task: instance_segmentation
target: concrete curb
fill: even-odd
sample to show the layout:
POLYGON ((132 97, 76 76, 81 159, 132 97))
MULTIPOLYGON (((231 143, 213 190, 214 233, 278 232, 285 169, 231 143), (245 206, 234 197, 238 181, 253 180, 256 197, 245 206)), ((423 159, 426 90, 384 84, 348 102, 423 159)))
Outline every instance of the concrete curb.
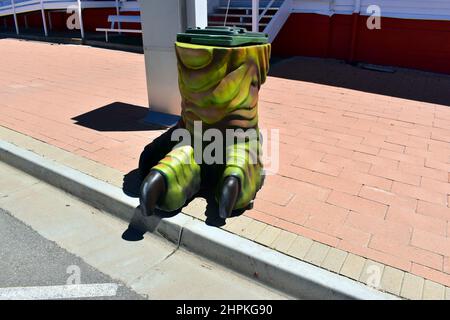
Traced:
POLYGON ((223 230, 207 226, 203 222, 181 213, 172 218, 162 219, 155 216, 144 221, 136 208, 139 204, 139 200, 128 197, 119 188, 26 150, 0 140, 0 160, 67 192, 91 204, 128 222, 145 224, 147 230, 160 235, 181 246, 191 251, 232 269, 244 275, 255 278, 261 282, 294 297, 304 299, 359 299, 363 300, 398 299, 397 297, 372 289, 360 283, 293 258, 223 230))

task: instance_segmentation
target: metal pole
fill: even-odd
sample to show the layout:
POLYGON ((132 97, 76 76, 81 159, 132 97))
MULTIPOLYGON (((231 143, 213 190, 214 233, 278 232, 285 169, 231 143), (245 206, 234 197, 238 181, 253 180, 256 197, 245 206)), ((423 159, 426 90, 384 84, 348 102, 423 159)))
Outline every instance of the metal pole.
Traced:
POLYGON ((14 22, 15 22, 16 34, 18 35, 20 34, 17 18, 15 4, 15 0, 11 0, 13 12, 14 22))
POLYGON ((353 62, 355 58, 355 54, 357 41, 358 27, 359 20, 361 9, 361 0, 355 0, 355 4, 353 14, 353 19, 352 28, 350 49, 348 61, 353 62))
POLYGON ((47 24, 46 20, 45 15, 44 3, 43 0, 39 1, 41 2, 41 12, 43 24, 45 36, 47 37, 48 35, 47 24))
POLYGON ((82 39, 86 38, 85 37, 83 22, 82 15, 82 9, 81 0, 77 0, 78 4, 79 21, 80 23, 80 30, 82 39))
POLYGON ((231 3, 231 0, 228 0, 227 8, 226 11, 224 21, 224 26, 226 26, 229 12, 230 7, 231 3))
POLYGON ((252 0, 252 31, 255 32, 259 32, 259 0, 252 0))
MULTIPOLYGON (((116 15, 119 16, 120 14, 120 9, 119 0, 116 0, 116 15)), ((118 29, 121 29, 121 23, 122 22, 118 21, 118 29)), ((121 34, 120 31, 119 34, 121 34)))
POLYGON ((47 16, 49 25, 49 29, 52 30, 53 28, 52 22, 51 11, 49 11, 48 13, 47 11, 47 16))

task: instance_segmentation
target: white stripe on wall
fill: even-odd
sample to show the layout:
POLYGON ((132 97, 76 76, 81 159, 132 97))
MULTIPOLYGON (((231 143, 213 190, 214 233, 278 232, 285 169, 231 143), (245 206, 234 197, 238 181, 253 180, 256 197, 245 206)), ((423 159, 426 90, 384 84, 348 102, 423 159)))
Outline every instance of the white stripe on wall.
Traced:
MULTIPOLYGON (((450 20, 450 0, 365 0, 361 0, 361 15, 367 15, 367 7, 370 5, 378 5, 381 9, 381 15, 384 17, 415 19, 440 20, 450 20)), ((357 0, 292 0, 293 4, 292 12, 305 13, 314 13, 326 15, 341 14, 352 14, 357 0)))

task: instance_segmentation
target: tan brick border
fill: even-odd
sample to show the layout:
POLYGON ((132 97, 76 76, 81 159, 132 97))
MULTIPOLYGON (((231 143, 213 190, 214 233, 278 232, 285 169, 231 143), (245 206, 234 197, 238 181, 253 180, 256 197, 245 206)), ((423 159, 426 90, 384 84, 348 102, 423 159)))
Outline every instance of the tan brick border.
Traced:
MULTIPOLYGON (((405 299, 425 299, 450 300, 450 288, 443 285, 408 272, 347 252, 264 223, 252 218, 243 216, 238 219, 231 220, 223 229, 300 260, 314 265, 373 287, 381 291, 396 295, 405 299), (370 275, 377 272, 380 279, 379 283, 374 282, 370 275)), ((123 181, 123 173, 99 163, 71 153, 12 130, 0 126, 0 139, 77 170, 118 187, 122 187, 123 181)), ((200 220, 205 221, 206 200, 196 199, 183 209, 184 213, 200 220)))

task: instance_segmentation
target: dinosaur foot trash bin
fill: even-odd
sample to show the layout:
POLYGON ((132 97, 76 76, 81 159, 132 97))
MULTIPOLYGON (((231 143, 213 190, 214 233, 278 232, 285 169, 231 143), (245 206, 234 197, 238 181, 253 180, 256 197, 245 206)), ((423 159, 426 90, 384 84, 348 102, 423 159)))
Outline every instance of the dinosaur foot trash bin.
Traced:
POLYGON ((245 29, 224 27, 209 27, 204 29, 189 29, 184 33, 178 34, 175 46, 178 64, 179 78, 179 87, 182 99, 182 110, 181 119, 178 124, 148 146, 144 156, 140 160, 140 170, 144 181, 141 187, 140 201, 143 214, 148 216, 153 214, 155 208, 170 212, 180 209, 208 182, 208 188, 212 188, 219 206, 219 216, 224 219, 229 218, 235 210, 251 208, 257 193, 262 187, 264 179, 263 165, 261 160, 262 140, 258 127, 258 96, 261 85, 265 82, 268 73, 271 48, 266 35, 259 33, 248 33, 245 29))

